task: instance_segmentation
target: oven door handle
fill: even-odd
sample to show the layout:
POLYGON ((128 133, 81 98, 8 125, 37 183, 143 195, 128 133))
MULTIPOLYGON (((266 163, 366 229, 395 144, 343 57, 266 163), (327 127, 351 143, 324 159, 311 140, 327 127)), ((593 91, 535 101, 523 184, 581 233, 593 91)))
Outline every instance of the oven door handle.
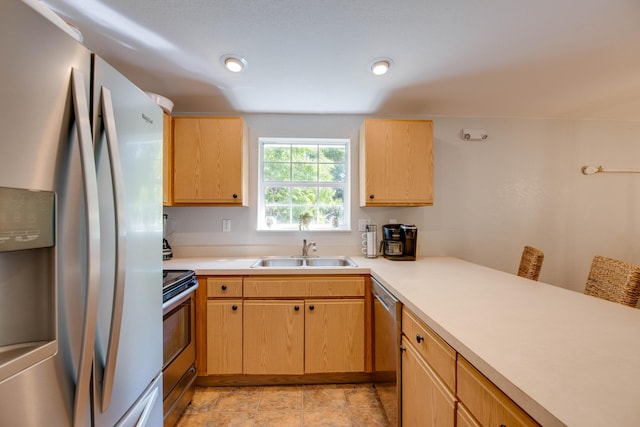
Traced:
POLYGON ((163 315, 187 300, 190 296, 199 286, 197 280, 194 286, 190 287, 174 297, 167 301, 162 304, 163 315))

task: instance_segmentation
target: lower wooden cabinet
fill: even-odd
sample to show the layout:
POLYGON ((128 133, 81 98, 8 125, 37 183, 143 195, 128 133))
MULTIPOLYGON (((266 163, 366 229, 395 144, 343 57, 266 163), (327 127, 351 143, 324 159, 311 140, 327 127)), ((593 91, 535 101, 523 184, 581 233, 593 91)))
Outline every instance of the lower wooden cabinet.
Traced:
POLYGON ((456 414, 456 427, 482 427, 461 402, 458 403, 456 414))
POLYGON ((243 370, 243 345, 242 341, 243 333, 243 300, 208 300, 207 305, 207 375, 224 374, 241 374, 243 370))
POLYGON ((302 374, 304 370, 304 300, 244 300, 243 360, 244 374, 302 374))
POLYGON ((454 395, 408 341, 404 336, 402 342, 402 427, 455 427, 456 399, 454 395))
POLYGON ((364 299, 355 300, 348 299, 344 300, 305 300, 305 358, 304 369, 305 373, 356 372, 364 372, 364 299))
POLYGON ((460 400, 469 411, 478 421, 482 426, 498 426, 502 425, 510 427, 515 426, 538 426, 540 425, 517 405, 505 394, 465 359, 458 354, 457 369, 457 394, 460 400))

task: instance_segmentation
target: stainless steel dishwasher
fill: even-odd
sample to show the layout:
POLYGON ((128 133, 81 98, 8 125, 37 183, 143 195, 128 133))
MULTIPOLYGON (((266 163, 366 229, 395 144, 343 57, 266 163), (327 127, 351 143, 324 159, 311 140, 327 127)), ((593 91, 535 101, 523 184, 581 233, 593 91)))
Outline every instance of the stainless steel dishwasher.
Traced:
POLYGON ((373 326, 373 381, 385 413, 391 426, 401 426, 400 398, 401 388, 400 356, 401 316, 401 303, 372 276, 373 326))

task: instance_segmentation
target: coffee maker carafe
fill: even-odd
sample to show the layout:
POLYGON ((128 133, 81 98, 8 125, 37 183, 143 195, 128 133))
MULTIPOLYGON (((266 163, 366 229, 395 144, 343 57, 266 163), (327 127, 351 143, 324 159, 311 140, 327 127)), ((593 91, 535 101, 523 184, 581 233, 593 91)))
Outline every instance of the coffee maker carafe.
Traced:
POLYGON ((417 228, 415 225, 393 224, 387 224, 382 227, 383 233, 383 239, 380 243, 380 253, 386 258, 391 260, 406 261, 416 259, 417 228))

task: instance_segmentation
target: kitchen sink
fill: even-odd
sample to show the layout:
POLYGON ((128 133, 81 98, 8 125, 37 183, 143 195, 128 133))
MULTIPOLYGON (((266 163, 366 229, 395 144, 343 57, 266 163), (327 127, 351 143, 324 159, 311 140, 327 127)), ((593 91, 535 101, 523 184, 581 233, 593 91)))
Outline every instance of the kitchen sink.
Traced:
POLYGON ((250 267, 300 267, 304 265, 304 258, 288 257, 265 257, 258 259, 259 260, 250 267))
POLYGON ((318 267, 358 267, 349 257, 337 256, 339 257, 263 257, 258 259, 255 263, 251 265, 251 268, 286 268, 297 267, 301 268, 318 267))

